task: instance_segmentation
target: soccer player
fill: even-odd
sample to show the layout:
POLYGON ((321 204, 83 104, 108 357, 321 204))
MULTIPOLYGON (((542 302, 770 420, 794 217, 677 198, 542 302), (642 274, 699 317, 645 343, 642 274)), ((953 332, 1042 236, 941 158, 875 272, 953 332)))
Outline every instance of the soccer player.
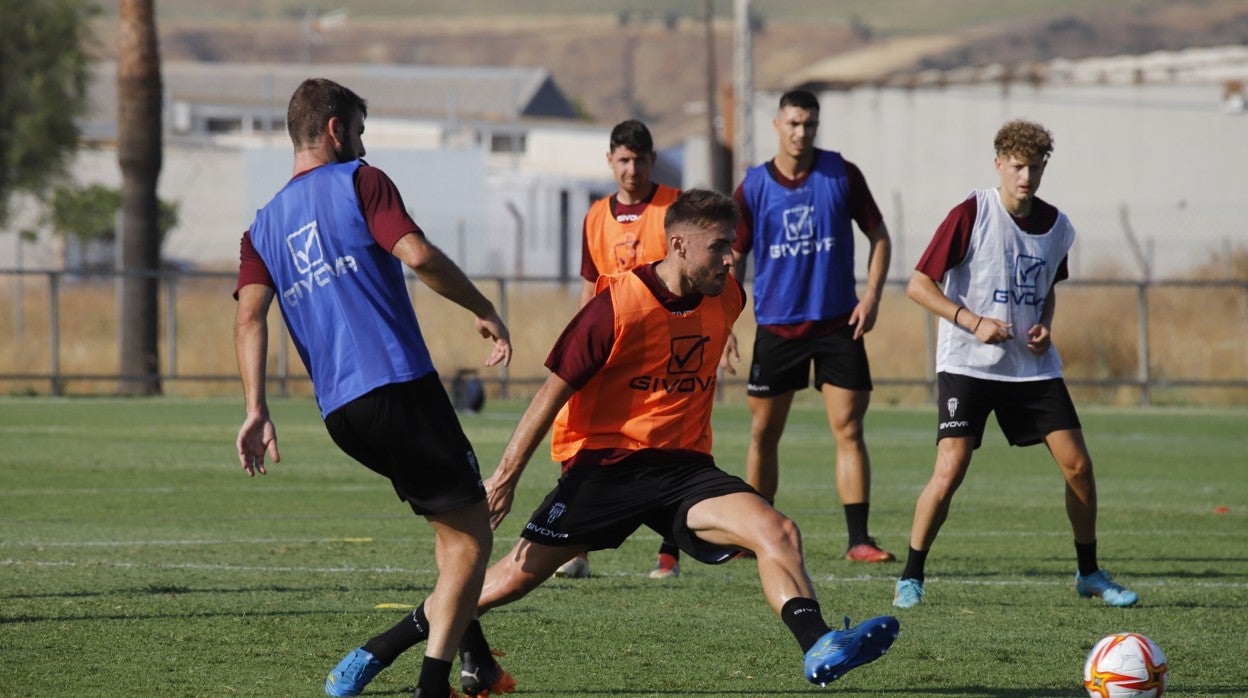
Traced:
POLYGON ((1055 284, 1068 276, 1067 257, 1076 233, 1066 215, 1036 196, 1053 147, 1052 133, 1037 123, 1016 119, 1003 125, 994 138, 997 187, 974 190, 966 200, 952 209, 937 230, 910 280, 907 296, 940 318, 936 362, 938 377, 938 410, 937 451, 934 472, 917 501, 906 563, 895 590, 894 606, 906 608, 920 604, 924 595, 925 561, 983 436, 988 414, 994 412, 1008 442, 1016 447, 1044 443, 1065 477, 1065 508, 1073 530, 1077 565, 1075 588, 1080 597, 1098 596, 1111 607, 1135 605, 1138 595, 1113 581, 1097 564, 1097 496, 1092 463, 1073 402, 1062 377, 1062 363, 1052 342, 1051 325, 1056 305, 1055 284))
MULTIPOLYGON (((306 79, 289 101, 287 124, 294 147, 294 176, 259 213, 242 239, 234 342, 245 396, 246 416, 235 442, 240 462, 247 475, 266 474, 265 457, 280 461, 276 432, 266 403, 267 313, 275 297, 311 381, 328 433, 344 452, 391 481, 396 493, 431 524, 436 538, 438 580, 421 607, 428 643, 415 695, 425 697, 450 696, 449 677, 454 650, 471 622, 492 545, 492 533, 478 464, 428 354, 403 278, 402 264, 408 264, 429 287, 473 313, 477 331, 493 343, 485 365, 508 364, 512 353, 508 330, 491 304, 409 217, 396 187, 382 171, 363 162, 366 101, 347 88, 326 79, 306 79)), ((383 634, 352 653, 328 678, 324 690, 333 696, 358 695, 358 686, 342 681, 345 665, 378 670, 396 656, 383 634)))
MULTIPOLYGON (((733 195, 743 211, 735 246, 735 277, 744 281, 747 255, 755 251, 754 302, 757 329, 747 387, 747 400, 752 415, 751 440, 747 453, 746 478, 768 501, 774 501, 779 479, 778 447, 796 391, 808 387, 813 363, 815 388, 820 391, 836 446, 836 482, 847 525, 848 542, 846 560, 873 563, 895 560, 868 532, 871 472, 863 424, 873 386, 863 336, 874 327, 891 256, 891 238, 860 169, 836 152, 814 147, 819 120, 819 103, 812 93, 798 89, 783 94, 773 123, 780 142, 774 159, 750 169, 733 195), (856 293, 853 223, 861 229, 870 243, 865 287, 861 296, 856 293)), ((735 336, 730 337, 720 366, 734 375, 739 353, 735 336)))
MULTIPOLYGON (((667 254, 663 220, 667 207, 680 194, 678 190, 651 180, 651 174, 656 158, 651 134, 645 124, 637 120, 626 120, 616 125, 611 132, 607 160, 617 185, 617 193, 594 202, 584 219, 581 275, 585 281, 580 302, 582 307, 594 296, 596 283, 601 275, 627 271, 639 265, 662 259, 667 254)), ((653 579, 679 576, 679 547, 665 539, 660 547, 656 564, 650 575, 653 579)), ((584 578, 590 575, 588 554, 580 554, 556 570, 556 577, 584 578)))
MULTIPOLYGON (((617 547, 643 524, 674 542, 697 561, 722 564, 744 549, 756 554, 764 595, 805 651, 804 672, 809 681, 822 685, 884 654, 898 635, 898 620, 884 615, 838 632, 827 627, 805 567, 798 527, 740 479, 717 468, 711 455, 711 411, 716 383, 716 363, 732 324, 744 307, 744 291, 730 273, 738 209, 730 197, 706 190, 690 190, 670 205, 664 219, 668 250, 663 260, 599 280, 599 293, 570 321, 546 359, 551 373, 524 412, 485 488, 495 529, 511 509, 518 480, 551 427, 552 456, 564 467, 558 483, 530 518, 515 546, 488 569, 478 605, 478 613, 521 599, 580 551, 617 547)), ((462 643, 489 651, 476 625, 462 643)))
POLYGON ((515 547, 488 569, 479 606, 480 613, 521 598, 548 578, 564 562, 581 551, 616 547, 643 524, 651 528, 696 560, 712 564, 725 562, 744 549, 755 553, 765 598, 792 632, 805 655, 804 670, 808 680, 822 685, 884 654, 899 630, 896 618, 879 617, 837 632, 826 625, 805 567, 798 527, 740 479, 717 468, 711 455, 711 415, 718 357, 745 300, 743 288, 730 275, 738 210, 731 198, 706 190, 688 190, 669 206, 664 219, 668 251, 663 260, 599 280, 600 291, 569 323, 546 359, 551 373, 522 416, 486 489, 495 528, 510 511, 518 478, 551 427, 552 456, 564 466, 561 479, 528 521, 515 547))

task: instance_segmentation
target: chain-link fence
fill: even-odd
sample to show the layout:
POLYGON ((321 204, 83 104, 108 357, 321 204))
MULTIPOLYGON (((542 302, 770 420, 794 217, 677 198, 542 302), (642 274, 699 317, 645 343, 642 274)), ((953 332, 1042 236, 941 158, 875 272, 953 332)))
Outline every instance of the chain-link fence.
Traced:
MULTIPOLYGON (((1078 400, 1105 404, 1248 405, 1248 280, 1141 281, 1072 279, 1059 285, 1053 335, 1064 361, 1066 378, 1078 400)), ((0 389, 9 394, 52 395, 111 394, 125 381, 151 377, 118 375, 118 276, 112 272, 15 271, 0 271, 0 327, 8 328, 8 339, 0 349, 0 389)), ((479 278, 474 281, 495 302, 511 330, 516 353, 510 368, 483 368, 489 345, 474 332, 471 315, 427 289, 412 277, 410 286, 416 311, 436 366, 448 384, 457 376, 478 378, 490 398, 527 398, 548 375, 543 363, 556 337, 577 310, 581 283, 542 279, 479 278)), ((164 394, 188 396, 237 395, 239 391, 232 337, 234 272, 192 272, 169 270, 160 273, 160 381, 164 394)), ((878 403, 926 403, 933 394, 934 323, 929 314, 905 298, 903 281, 888 284, 875 329, 866 337, 878 403)), ((287 337, 276 304, 271 317, 270 392, 276 395, 311 395, 307 375, 287 337)), ((737 375, 721 374, 720 400, 741 402, 755 327, 749 307, 736 326, 743 362, 737 375)))

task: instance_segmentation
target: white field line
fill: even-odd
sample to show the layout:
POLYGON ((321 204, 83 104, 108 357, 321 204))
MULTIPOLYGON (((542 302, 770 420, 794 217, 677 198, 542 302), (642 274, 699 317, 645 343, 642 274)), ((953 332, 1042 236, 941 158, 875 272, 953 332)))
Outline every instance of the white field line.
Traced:
MULTIPOLYGON (((28 561, 8 558, 0 560, 0 567, 69 568, 106 566, 121 569, 142 569, 305 574, 361 574, 436 575, 437 570, 430 568, 410 568, 393 566, 371 567, 340 566, 336 567, 273 566, 238 565, 219 563, 138 563, 115 561, 28 561)), ((970 586, 1062 587, 1071 585, 1069 578, 1056 576, 1048 579, 1020 578, 993 580, 928 577, 927 583, 970 586)), ((1130 586, 1138 588, 1175 588, 1248 589, 1248 582, 1211 582, 1163 579, 1132 581, 1130 586)), ((819 583, 842 584, 893 584, 897 580, 894 575, 817 575, 812 578, 819 583)), ((618 572, 605 575, 615 578, 648 577, 648 572, 618 572)))

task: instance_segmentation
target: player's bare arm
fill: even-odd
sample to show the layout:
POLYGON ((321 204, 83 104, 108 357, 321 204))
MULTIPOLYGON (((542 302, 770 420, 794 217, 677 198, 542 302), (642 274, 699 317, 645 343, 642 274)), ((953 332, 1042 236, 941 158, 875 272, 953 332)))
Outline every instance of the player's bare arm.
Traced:
POLYGON ((511 509, 516 485, 534 452, 546 436, 560 408, 565 404, 575 391, 569 384, 553 372, 538 390, 530 404, 523 414, 506 447, 494 474, 485 482, 487 502, 490 510, 491 525, 495 530, 511 509))
POLYGON ((1028 330, 1028 348, 1034 355, 1041 355, 1048 351, 1052 344, 1050 327, 1055 310, 1055 288, 1050 288, 1043 305, 1040 321, 1028 330))
POLYGON ((395 245, 391 252, 416 272, 421 281, 439 294, 473 313, 477 317, 476 328, 482 337, 493 340, 493 347, 485 362, 485 366, 509 365, 512 352, 509 330, 498 315, 494 306, 476 287, 456 264, 422 234, 415 231, 402 237, 395 245))
POLYGON ((891 238, 885 224, 881 223, 865 233, 870 242, 866 285, 857 305, 851 314, 849 322, 855 329, 853 335, 855 341, 873 329, 878 316, 879 304, 891 260, 891 238))
MULTIPOLYGON (((736 375, 736 364, 740 362, 740 357, 738 341, 735 332, 729 331, 718 367, 731 375, 736 375)), ((733 256, 734 260, 730 274, 744 287, 746 270, 745 266, 748 254, 734 251, 733 256)))
POLYGON ((250 284, 240 289, 234 331, 236 356, 244 389, 246 416, 238 434, 236 445, 241 467, 250 476, 267 473, 264 461, 266 454, 276 463, 280 461, 275 428, 269 416, 265 390, 265 367, 267 359, 268 339, 267 314, 275 294, 273 288, 260 284, 250 284))
POLYGON ((991 317, 978 315, 948 298, 932 278, 920 271, 915 271, 912 275, 907 287, 907 297, 936 315, 948 320, 973 333, 982 343, 995 344, 1011 339, 1013 335, 1010 331, 1014 325, 991 317))

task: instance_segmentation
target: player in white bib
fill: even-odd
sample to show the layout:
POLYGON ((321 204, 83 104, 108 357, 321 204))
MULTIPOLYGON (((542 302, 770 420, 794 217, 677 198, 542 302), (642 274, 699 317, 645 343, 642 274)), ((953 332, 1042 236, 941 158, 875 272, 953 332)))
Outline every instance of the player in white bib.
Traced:
POLYGON ((1076 232, 1065 215, 1035 195, 1053 147, 1052 135, 1040 124, 1019 120, 1006 123, 996 135, 994 164, 1000 179, 997 188, 976 190, 950 212, 936 232, 908 284, 907 295, 939 318, 937 357, 939 425, 934 473, 918 498, 905 567, 896 585, 894 606, 909 608, 923 601, 926 558, 981 440, 989 413, 994 413, 1010 445, 1046 444, 1065 478, 1065 506, 1073 531, 1077 562, 1075 589, 1081 597, 1097 596, 1111 606, 1133 606, 1138 594, 1117 584, 1098 564, 1096 545, 1097 496, 1092 461, 1084 440, 1079 419, 1061 374, 1062 363, 1050 334, 1055 305, 1055 284, 1067 277, 1067 257, 1076 232))

